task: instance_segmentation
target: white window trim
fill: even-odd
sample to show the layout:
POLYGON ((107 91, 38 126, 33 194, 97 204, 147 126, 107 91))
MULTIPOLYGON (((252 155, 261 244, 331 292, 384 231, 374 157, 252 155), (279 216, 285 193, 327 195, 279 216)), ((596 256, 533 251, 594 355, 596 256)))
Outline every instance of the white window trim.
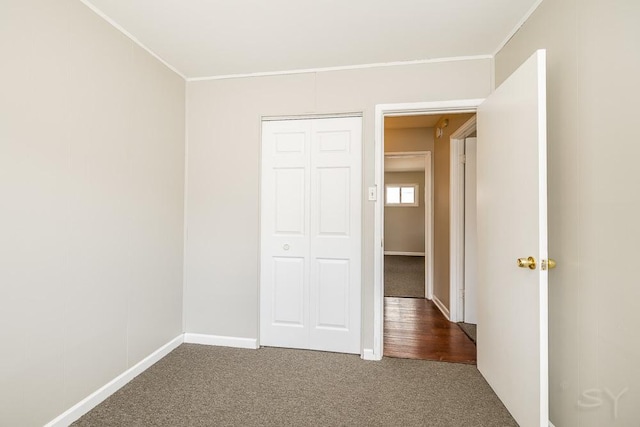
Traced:
POLYGON ((390 183, 385 185, 385 190, 384 194, 385 202, 385 207, 418 207, 420 198, 419 195, 419 184, 415 183, 402 184, 390 183), (396 187, 400 188, 405 187, 414 187, 414 203, 387 203, 387 189, 390 187, 396 187))

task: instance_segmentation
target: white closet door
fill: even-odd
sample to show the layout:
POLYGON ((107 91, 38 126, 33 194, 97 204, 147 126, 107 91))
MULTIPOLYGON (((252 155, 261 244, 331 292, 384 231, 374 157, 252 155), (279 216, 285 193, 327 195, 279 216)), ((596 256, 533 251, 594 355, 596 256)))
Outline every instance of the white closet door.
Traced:
POLYGON ((308 300, 310 222, 309 207, 311 122, 307 120, 293 121, 263 122, 261 224, 261 280, 260 299, 261 323, 260 340, 262 345, 301 348, 306 348, 308 339, 308 300))
POLYGON ((312 127, 311 158, 311 239, 310 254, 311 262, 310 287, 310 349, 352 353, 360 353, 361 242, 361 118, 335 118, 315 120, 312 127))
POLYGON ((354 353, 360 353, 361 255, 361 118, 333 118, 324 119, 263 122, 261 237, 260 337, 262 345, 354 353))

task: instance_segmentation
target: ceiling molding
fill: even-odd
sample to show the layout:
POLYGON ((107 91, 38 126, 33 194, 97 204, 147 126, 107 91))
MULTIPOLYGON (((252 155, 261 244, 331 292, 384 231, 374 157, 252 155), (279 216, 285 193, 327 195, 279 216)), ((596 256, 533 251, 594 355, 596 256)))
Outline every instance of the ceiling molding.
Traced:
POLYGON ((81 0, 79 1, 95 13, 101 18, 111 25, 155 58, 172 71, 182 78, 183 80, 187 80, 187 77, 182 73, 141 42, 129 32, 95 6, 87 0, 81 0))
POLYGON ((521 19, 516 25, 493 53, 492 57, 495 57, 506 45, 510 40, 526 22, 536 10, 544 0, 537 0, 530 9, 521 19))
MULTIPOLYGON (((159 6, 153 22, 147 22, 141 13, 146 4, 153 5, 153 0, 141 1, 137 8, 122 1, 113 3, 109 0, 80 0, 81 3, 187 82, 287 75, 369 69, 385 67, 404 66, 474 60, 485 60, 493 61, 495 57, 535 12, 544 0, 499 0, 505 13, 503 20, 498 15, 482 12, 483 16, 491 18, 485 26, 479 25, 473 26, 470 31, 487 31, 491 28, 502 30, 498 33, 496 29, 483 37, 484 45, 469 41, 469 31, 461 36, 455 32, 451 43, 442 48, 442 43, 430 44, 407 45, 402 54, 393 55, 373 54, 363 55, 358 51, 348 50, 362 44, 362 40, 357 38, 342 51, 316 60, 289 60, 293 55, 282 56, 282 49, 301 50, 294 42, 283 46, 274 59, 268 60, 259 56, 247 66, 246 57, 252 53, 244 44, 226 44, 227 49, 233 49, 223 66, 211 59, 214 55, 202 55, 208 48, 211 54, 220 51, 220 34, 214 31, 205 31, 199 37, 211 36, 209 42, 198 39, 198 28, 207 30, 206 21, 195 19, 198 15, 196 6, 181 9, 169 0, 165 0, 164 8, 159 6), (528 10, 497 47, 495 44, 509 27, 520 15, 516 10, 528 10), (179 31, 190 22, 195 31, 179 31), (204 47, 194 48, 194 43, 204 42, 204 47), (414 60, 404 60, 403 58, 423 58, 414 60), (492 54, 492 46, 496 47, 492 54), (466 40, 466 44, 459 44, 466 40)), ((482 11, 473 0, 465 0, 467 14, 482 11)), ((316 32, 310 32, 307 42, 320 45, 316 32)), ((418 33, 425 33, 415 26, 407 29, 403 27, 396 30, 418 33)), ((205 7, 200 15, 215 12, 219 7, 205 7)), ((232 18, 242 11, 230 7, 228 12, 232 18)), ((229 32, 229 25, 221 25, 222 36, 229 32)), ((298 9, 290 7, 286 11, 293 13, 298 9)), ((327 8, 320 8, 321 13, 327 8)), ((443 28, 451 29, 450 25, 443 28)))
POLYGON ((215 80, 233 79, 240 78, 273 76, 310 73, 340 71, 398 66, 419 65, 424 64, 474 60, 489 60, 493 59, 493 55, 477 55, 473 56, 465 56, 404 61, 355 65, 317 68, 278 71, 270 72, 263 72, 240 74, 235 74, 214 76, 202 77, 186 78, 186 82, 193 82, 215 80))

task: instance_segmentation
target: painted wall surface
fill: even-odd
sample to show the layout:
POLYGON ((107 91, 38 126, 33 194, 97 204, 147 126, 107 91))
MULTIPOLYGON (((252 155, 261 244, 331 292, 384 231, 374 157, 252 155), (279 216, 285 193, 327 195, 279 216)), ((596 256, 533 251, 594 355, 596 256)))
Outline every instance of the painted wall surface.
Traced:
POLYGON ((474 114, 453 114, 451 115, 443 115, 441 120, 448 120, 448 126, 443 129, 443 135, 439 138, 435 138, 435 128, 434 131, 434 250, 434 297, 439 299, 448 310, 450 303, 450 148, 450 136, 474 114))
MULTIPOLYGON (((268 116, 352 112, 363 112, 363 188, 374 185, 374 109, 376 104, 479 98, 487 96, 491 88, 491 60, 479 59, 461 61, 289 75, 189 82, 187 88, 188 163, 186 209, 188 239, 186 245, 185 325, 187 332, 249 338, 258 338, 258 316, 259 222, 261 117, 268 116)), ((369 350, 373 345, 373 268, 374 202, 367 201, 363 190, 363 344, 369 350)))
POLYGON ((433 151, 434 135, 433 128, 428 128, 409 128, 393 129, 385 128, 384 145, 385 153, 396 152, 432 151, 433 151))
POLYGON ((637 121, 637 101, 640 97, 640 50, 637 45, 640 38, 640 2, 629 0, 606 2, 595 0, 545 0, 529 20, 496 57, 496 82, 500 83, 538 48, 548 49, 548 132, 549 254, 558 261, 558 267, 549 273, 550 373, 550 417, 555 426, 635 426, 640 422, 640 341, 638 337, 640 289, 636 259, 640 258, 640 192, 635 188, 640 179, 640 170, 637 166, 640 153, 636 129, 627 125, 637 121))
POLYGON ((384 218, 384 251, 414 252, 425 253, 425 178, 424 171, 420 172, 385 172, 385 184, 419 184, 418 194, 419 206, 389 207, 385 207, 384 218))
POLYGON ((76 0, 3 0, 0 15, 0 215, 0 413, 1 426, 39 426, 45 424, 182 332, 184 129, 184 81, 76 0))

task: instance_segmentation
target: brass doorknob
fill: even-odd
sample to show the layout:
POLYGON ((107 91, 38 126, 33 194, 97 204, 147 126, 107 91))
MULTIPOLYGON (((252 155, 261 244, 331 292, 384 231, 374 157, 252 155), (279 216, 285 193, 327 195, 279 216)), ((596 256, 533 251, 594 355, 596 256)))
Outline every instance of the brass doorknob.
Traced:
POLYGON ((532 270, 536 269, 536 261, 534 257, 531 256, 527 258, 518 258, 517 263, 518 267, 523 268, 528 268, 532 270))

